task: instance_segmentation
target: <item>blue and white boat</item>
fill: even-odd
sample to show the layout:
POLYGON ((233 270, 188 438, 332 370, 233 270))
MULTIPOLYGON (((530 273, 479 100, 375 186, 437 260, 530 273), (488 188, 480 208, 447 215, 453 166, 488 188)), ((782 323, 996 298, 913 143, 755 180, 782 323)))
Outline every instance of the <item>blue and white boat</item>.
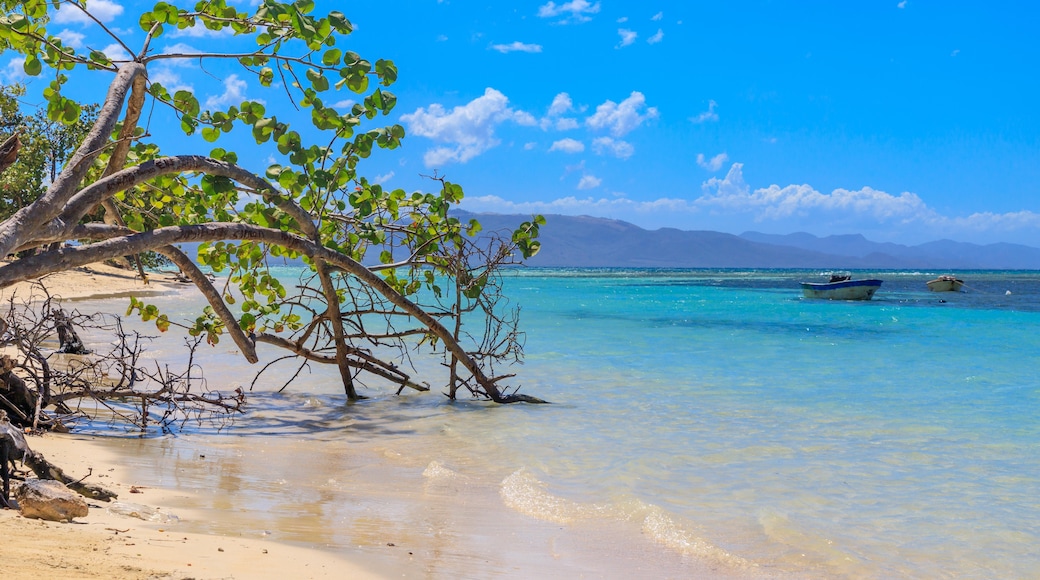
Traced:
POLYGON ((881 285, 883 280, 873 279, 853 280, 850 275, 832 275, 830 281, 826 283, 813 283, 805 282, 801 283, 803 294, 806 298, 838 300, 870 300, 881 285))

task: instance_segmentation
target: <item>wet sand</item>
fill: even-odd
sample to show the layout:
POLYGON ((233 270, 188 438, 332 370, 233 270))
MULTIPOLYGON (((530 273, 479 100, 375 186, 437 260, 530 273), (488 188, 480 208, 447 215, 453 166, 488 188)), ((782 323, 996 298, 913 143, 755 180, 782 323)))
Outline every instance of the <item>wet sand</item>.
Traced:
MULTIPOLYGON (((163 518, 171 490, 140 486, 122 465, 122 458, 87 438, 74 435, 47 434, 28 438, 29 446, 76 478, 81 477, 115 491, 120 496, 114 504, 91 500, 89 515, 67 524, 22 518, 15 510, 0 510, 0 536, 3 546, 0 558, 0 578, 127 579, 164 578, 382 578, 333 553, 234 534, 203 534, 183 532, 178 522, 163 518), (152 522, 112 511, 116 510, 152 516, 152 522)), ((100 264, 49 276, 43 281, 50 296, 67 300, 106 296, 144 295, 177 291, 185 287, 167 275, 153 275, 147 286, 132 272, 100 264)), ((44 298, 39 288, 28 282, 0 291, 4 301, 44 298)))
MULTIPOLYGON (((577 505, 549 494, 514 465, 471 467, 467 455, 478 442, 416 437, 395 416, 410 404, 407 398, 379 402, 355 415, 337 406, 323 409, 308 399, 289 398, 275 411, 252 410, 250 419, 217 434, 138 439, 121 432, 110 438, 52 434, 30 438, 29 445, 74 476, 114 489, 122 503, 139 504, 128 509, 92 502, 91 514, 74 524, 55 524, 23 519, 13 511, 0 511, 0 537, 4 538, 0 578, 60 577, 65 578, 520 578, 543 577, 596 578, 755 578, 783 576, 774 570, 732 563, 727 553, 687 556, 644 527, 654 520, 641 507, 633 510, 639 516, 598 516, 599 506, 577 505), (143 520, 124 514, 134 510, 155 519, 143 520), (377 433, 365 431, 361 424, 382 426, 377 433), (314 429, 336 436, 313 438, 314 429)), ((115 297, 113 310, 123 310, 128 294, 178 291, 190 287, 159 277, 146 287, 129 272, 94 266, 47 280, 50 294, 75 299, 115 297)), ((209 378, 220 384, 249 374, 230 345, 201 353, 199 363, 215 372, 209 378)), ((428 419, 437 423, 452 413, 482 406, 458 405, 443 417, 437 412, 428 419)))

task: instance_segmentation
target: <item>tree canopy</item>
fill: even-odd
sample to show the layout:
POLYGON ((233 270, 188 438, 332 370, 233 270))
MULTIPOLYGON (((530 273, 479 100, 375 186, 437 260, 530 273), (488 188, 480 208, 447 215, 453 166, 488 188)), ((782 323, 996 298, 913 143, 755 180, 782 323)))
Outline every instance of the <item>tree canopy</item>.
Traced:
MULTIPOLYGON (((23 256, 0 266, 0 287, 115 257, 154 251, 170 259, 196 286, 210 306, 183 327, 212 344, 228 336, 249 362, 259 361, 258 345, 271 345, 299 364, 328 364, 337 368, 348 399, 361 398, 358 385, 370 380, 426 390, 399 362, 420 348, 442 358, 450 370, 446 393, 454 399, 459 390, 498 402, 539 401, 506 387, 500 365, 518 361, 523 351, 516 310, 502 300, 498 271, 538 252, 539 215, 510 232, 482 232, 478 221, 461 222, 449 212, 463 197, 462 187, 441 177, 431 177, 432 192, 385 188, 359 174, 361 163, 378 150, 399 148, 406 131, 399 124, 373 126, 392 111, 398 99, 389 89, 399 70, 390 60, 368 60, 345 46, 354 25, 338 10, 316 15, 313 0, 287 3, 265 0, 250 14, 222 0, 203 1, 187 9, 163 1, 139 16, 139 32, 124 35, 103 25, 83 2, 31 0, 6 6, 10 12, 0 18, 0 48, 23 55, 25 74, 51 80, 44 91, 47 119, 73 127, 86 125, 69 159, 41 193, 0 223, 0 254, 23 256), (190 88, 165 87, 152 69, 174 61, 230 63, 271 94, 270 101, 287 98, 291 106, 271 111, 265 99, 244 100, 228 106, 205 105, 190 88), (80 11, 103 31, 124 56, 73 47, 47 29, 57 8, 80 11), (242 52, 186 53, 153 48, 166 32, 197 27, 250 42, 251 49, 242 52), (108 79, 95 116, 68 93, 71 78, 108 79), (172 122, 180 127, 195 150, 172 155, 151 139, 151 125, 172 122), (271 259, 300 259, 309 269, 309 281, 294 289, 270 272, 271 259), (219 143, 231 134, 247 133, 258 146, 271 150, 277 161, 258 169, 255 154, 245 155, 219 143), (343 92, 356 96, 348 108, 331 104, 343 92), (198 242, 197 256, 187 256, 177 244, 198 242), (216 284, 205 274, 206 267, 223 275, 216 284)), ((143 301, 132 300, 129 310, 165 330, 179 324, 143 301)))

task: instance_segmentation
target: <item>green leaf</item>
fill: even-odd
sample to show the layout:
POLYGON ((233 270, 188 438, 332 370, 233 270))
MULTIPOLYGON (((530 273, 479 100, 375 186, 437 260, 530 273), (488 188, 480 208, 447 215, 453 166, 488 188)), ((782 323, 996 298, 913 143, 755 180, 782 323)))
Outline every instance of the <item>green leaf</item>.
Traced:
POLYGON ((208 142, 215 142, 219 138, 220 134, 220 130, 213 127, 204 127, 201 132, 203 138, 208 142))
POLYGON ((331 66, 335 65, 339 63, 342 56, 342 51, 338 49, 334 48, 325 52, 322 58, 323 64, 327 66, 331 66))
POLYGON ((31 54, 26 56, 25 60, 23 64, 23 69, 26 75, 33 76, 39 75, 42 71, 42 64, 35 54, 31 54))

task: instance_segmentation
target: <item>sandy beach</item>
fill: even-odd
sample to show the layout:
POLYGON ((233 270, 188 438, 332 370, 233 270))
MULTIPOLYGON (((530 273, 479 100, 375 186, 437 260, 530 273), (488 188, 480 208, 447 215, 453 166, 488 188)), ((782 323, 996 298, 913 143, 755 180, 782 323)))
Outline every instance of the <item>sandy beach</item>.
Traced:
MULTIPOLYGON (((79 435, 47 434, 28 438, 29 446, 72 475, 102 485, 120 495, 116 502, 88 501, 90 514, 71 523, 57 523, 23 518, 14 510, 0 510, 0 537, 4 538, 0 570, 1 578, 128 579, 163 578, 372 578, 379 577, 331 553, 252 538, 229 535, 206 535, 181 532, 175 520, 165 518, 164 502, 170 491, 139 485, 120 464, 120 458, 79 435)), ((51 296, 70 299, 153 294, 175 291, 183 286, 167 275, 153 275, 146 286, 133 272, 98 264, 50 276, 44 281, 51 296)), ((37 292, 29 282, 2 291, 5 301, 13 294, 19 298, 37 292)))

